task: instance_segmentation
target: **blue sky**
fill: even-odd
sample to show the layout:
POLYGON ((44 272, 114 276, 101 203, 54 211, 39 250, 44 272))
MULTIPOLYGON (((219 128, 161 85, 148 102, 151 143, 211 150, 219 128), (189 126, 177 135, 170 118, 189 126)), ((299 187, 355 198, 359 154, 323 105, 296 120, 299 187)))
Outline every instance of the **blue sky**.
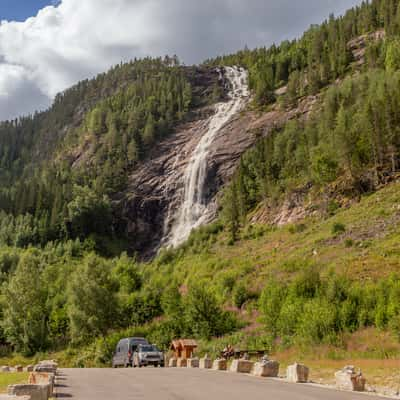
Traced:
POLYGON ((0 0, 0 20, 11 20, 22 21, 31 16, 36 15, 39 10, 44 7, 52 3, 52 0, 0 0))

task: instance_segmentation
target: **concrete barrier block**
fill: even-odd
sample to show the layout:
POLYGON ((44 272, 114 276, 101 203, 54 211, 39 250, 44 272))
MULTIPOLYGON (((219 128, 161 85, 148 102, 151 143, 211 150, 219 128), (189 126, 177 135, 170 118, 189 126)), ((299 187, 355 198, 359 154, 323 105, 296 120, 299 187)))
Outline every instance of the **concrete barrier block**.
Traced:
POLYGON ((308 382, 309 372, 309 368, 304 365, 296 363, 292 365, 290 365, 287 369, 287 379, 289 382, 298 383, 304 383, 308 382))
POLYGON ((212 368, 213 370, 226 371, 227 369, 227 360, 223 359, 218 359, 214 361, 212 368))
POLYGON ((51 373, 37 372, 31 372, 29 376, 28 381, 29 384, 44 385, 48 385, 49 393, 49 397, 51 397, 53 393, 54 389, 55 379, 55 374, 51 373))
POLYGON ((45 361, 41 361, 34 367, 34 371, 41 372, 55 373, 57 372, 58 364, 53 360, 43 360, 45 361))
POLYGON ((230 369, 231 372, 244 373, 249 373, 252 371, 254 364, 254 362, 248 360, 240 359, 238 360, 233 360, 230 369))
POLYGON ((30 400, 48 400, 49 396, 49 390, 48 385, 21 384, 17 385, 10 385, 8 388, 8 394, 14 396, 30 396, 30 400))
POLYGON ((277 361, 269 360, 265 362, 259 362, 254 365, 253 372, 252 370, 253 375, 261 377, 278 377, 280 364, 277 361))
POLYGON ((169 366, 171 368, 176 368, 177 366, 177 360, 176 358, 173 358, 169 359, 168 367, 169 366))
POLYGON ((202 369, 211 369, 213 365, 213 363, 211 359, 206 356, 205 357, 200 359, 199 363, 199 367, 202 369))
POLYGON ((353 366, 346 366, 341 370, 336 372, 335 374, 336 388, 342 390, 354 391, 361 392, 365 391, 366 380, 362 375, 361 371, 357 373, 353 366))
POLYGON ((192 358, 187 360, 187 367, 190 368, 199 368, 199 359, 197 358, 192 358))
POLYGON ((187 359, 182 358, 178 358, 177 363, 177 367, 182 368, 186 368, 187 366, 187 359))

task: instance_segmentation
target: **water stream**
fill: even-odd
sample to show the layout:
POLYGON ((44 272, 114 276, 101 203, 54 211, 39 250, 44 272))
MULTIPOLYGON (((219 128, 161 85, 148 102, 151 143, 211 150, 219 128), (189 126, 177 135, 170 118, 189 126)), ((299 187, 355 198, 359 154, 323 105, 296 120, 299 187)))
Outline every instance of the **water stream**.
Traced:
POLYGON ((207 130, 194 150, 192 154, 184 175, 184 194, 181 205, 175 212, 173 219, 173 224, 167 240, 167 247, 175 247, 183 243, 189 236, 192 230, 208 222, 210 218, 210 211, 207 206, 204 194, 206 175, 207 177, 207 161, 212 144, 218 133, 244 106, 249 95, 248 80, 248 74, 246 70, 236 67, 225 67, 223 73, 230 83, 231 88, 228 94, 229 101, 219 103, 215 105, 216 110, 215 114, 210 118, 207 130))

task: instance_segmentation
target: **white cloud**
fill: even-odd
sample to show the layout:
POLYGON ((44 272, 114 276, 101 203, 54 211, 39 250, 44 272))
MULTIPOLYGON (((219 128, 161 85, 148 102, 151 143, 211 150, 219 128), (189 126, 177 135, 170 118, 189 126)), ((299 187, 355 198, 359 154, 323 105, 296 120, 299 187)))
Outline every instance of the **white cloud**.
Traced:
POLYGON ((0 27, 0 120, 43 108, 48 105, 55 94, 78 81, 92 76, 107 69, 114 64, 134 58, 149 55, 177 54, 187 63, 198 62, 208 57, 242 48, 246 44, 250 46, 267 45, 299 34, 311 23, 317 23, 331 11, 340 12, 355 4, 359 0, 304 0, 297 2, 289 0, 170 0, 63 0, 41 10, 38 15, 23 22, 1 22, 0 27))

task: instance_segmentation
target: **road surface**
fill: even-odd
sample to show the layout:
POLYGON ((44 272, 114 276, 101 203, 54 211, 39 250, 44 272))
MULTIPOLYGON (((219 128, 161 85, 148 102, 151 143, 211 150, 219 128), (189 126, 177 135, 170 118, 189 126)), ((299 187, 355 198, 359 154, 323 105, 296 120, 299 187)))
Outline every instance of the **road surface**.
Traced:
POLYGON ((309 385, 292 384, 272 379, 260 378, 235 373, 193 369, 181 369, 171 368, 159 369, 151 368, 131 369, 61 369, 56 390, 58 399, 95 400, 134 400, 138 399, 153 400, 277 400, 376 400, 380 398, 359 394, 342 392, 309 385))

